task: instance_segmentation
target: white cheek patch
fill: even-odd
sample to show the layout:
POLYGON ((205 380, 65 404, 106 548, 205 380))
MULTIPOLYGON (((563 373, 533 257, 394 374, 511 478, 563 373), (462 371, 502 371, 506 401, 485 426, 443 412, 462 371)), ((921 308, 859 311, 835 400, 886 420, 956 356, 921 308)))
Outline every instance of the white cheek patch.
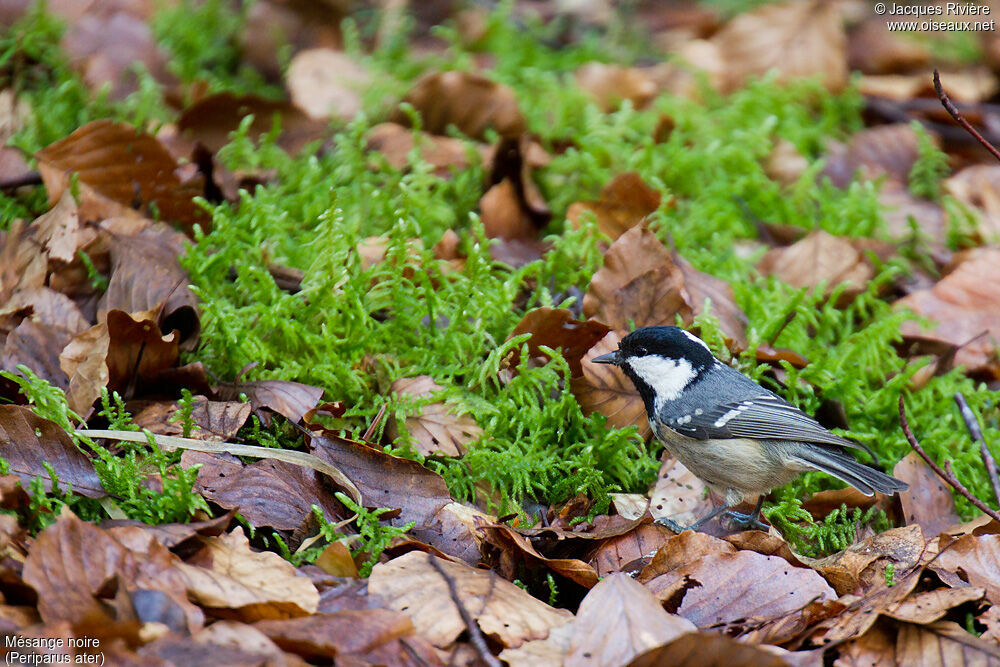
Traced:
POLYGON ((706 343, 696 336, 692 334, 687 331, 682 329, 682 333, 691 341, 700 345, 706 350, 710 352, 710 350, 706 343))
POLYGON ((655 355, 648 355, 642 357, 630 358, 627 362, 635 373, 654 390, 657 399, 663 401, 676 400, 697 374, 691 364, 685 359, 669 359, 655 355))

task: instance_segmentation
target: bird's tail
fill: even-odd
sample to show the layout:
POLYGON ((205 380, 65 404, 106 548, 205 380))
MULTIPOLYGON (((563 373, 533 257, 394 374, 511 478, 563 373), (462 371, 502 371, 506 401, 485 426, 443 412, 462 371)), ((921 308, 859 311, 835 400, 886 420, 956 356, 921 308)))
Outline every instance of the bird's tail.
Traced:
POLYGON ((882 472, 858 462, 849 455, 830 447, 810 444, 804 446, 796 454, 802 461, 814 469, 827 473, 849 484, 867 496, 872 496, 875 491, 889 495, 908 489, 908 484, 882 472))

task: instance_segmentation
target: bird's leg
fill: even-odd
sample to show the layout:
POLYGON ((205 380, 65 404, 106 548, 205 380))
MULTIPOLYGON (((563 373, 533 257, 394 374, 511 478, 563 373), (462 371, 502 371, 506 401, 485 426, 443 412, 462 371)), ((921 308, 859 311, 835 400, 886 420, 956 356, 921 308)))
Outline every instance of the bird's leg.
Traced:
POLYGON ((753 511, 749 514, 745 514, 730 510, 727 513, 735 527, 746 529, 758 529, 766 532, 771 528, 760 520, 760 515, 764 499, 764 494, 761 494, 753 511))
POLYGON ((728 510, 731 505, 724 503, 706 515, 697 520, 686 528, 681 526, 671 519, 663 518, 656 519, 654 523, 661 525, 678 534, 686 530, 696 530, 706 523, 722 513, 728 510))

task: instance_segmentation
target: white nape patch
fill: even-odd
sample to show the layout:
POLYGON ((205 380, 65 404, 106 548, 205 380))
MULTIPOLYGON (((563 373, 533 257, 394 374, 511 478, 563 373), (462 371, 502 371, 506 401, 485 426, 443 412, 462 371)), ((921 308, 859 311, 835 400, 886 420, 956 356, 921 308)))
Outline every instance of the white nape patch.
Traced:
POLYGON ((680 397, 683 391, 697 375, 690 362, 685 359, 670 359, 654 354, 640 357, 629 358, 627 362, 635 373, 654 390, 657 402, 674 400, 680 397))
POLYGON ((711 352, 709 348, 706 343, 696 336, 687 331, 682 329, 682 333, 689 339, 694 342, 702 346, 707 351, 711 352))
POLYGON ((753 406, 753 401, 744 401, 740 406, 731 410, 715 421, 714 425, 716 428, 720 428, 749 408, 753 406))

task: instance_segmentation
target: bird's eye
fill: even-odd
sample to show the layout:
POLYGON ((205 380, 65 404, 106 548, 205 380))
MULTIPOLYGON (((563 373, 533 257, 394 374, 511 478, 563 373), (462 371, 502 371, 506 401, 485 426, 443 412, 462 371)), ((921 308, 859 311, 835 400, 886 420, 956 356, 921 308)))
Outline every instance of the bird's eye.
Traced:
POLYGON ((646 355, 648 352, 646 348, 642 346, 638 346, 636 349, 636 353, 641 356, 646 355))

